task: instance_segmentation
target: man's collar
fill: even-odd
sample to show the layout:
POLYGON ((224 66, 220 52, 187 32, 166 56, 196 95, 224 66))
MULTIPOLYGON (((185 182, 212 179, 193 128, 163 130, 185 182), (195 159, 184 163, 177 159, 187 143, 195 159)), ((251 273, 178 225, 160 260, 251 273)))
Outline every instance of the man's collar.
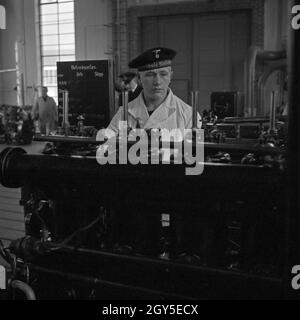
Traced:
MULTIPOLYGON (((171 105, 170 101, 173 95, 173 93, 171 89, 169 88, 168 87, 168 91, 166 96, 162 102, 160 104, 155 110, 158 108, 162 107, 161 106, 169 108, 176 108, 172 105, 171 105)), ((142 98, 142 99, 146 107, 145 98, 143 92, 143 90, 141 94, 142 98)))
MULTIPOLYGON (((135 118, 143 118, 148 117, 147 107, 146 107, 143 96, 143 90, 136 99, 129 103, 128 108, 128 112, 135 118)), ((175 105, 171 105, 171 100, 173 96, 173 92, 170 88, 167 96, 163 102, 158 106, 156 110, 159 109, 166 108, 171 109, 175 109, 176 107, 175 105)))

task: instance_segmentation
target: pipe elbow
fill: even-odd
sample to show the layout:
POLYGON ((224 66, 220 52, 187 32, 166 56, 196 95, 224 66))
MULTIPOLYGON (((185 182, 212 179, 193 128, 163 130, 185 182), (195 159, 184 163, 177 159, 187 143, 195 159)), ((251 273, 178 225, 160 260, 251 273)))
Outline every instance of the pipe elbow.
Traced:
POLYGON ((11 288, 20 290, 21 291, 25 294, 27 300, 36 300, 36 296, 33 290, 29 285, 22 281, 18 280, 12 280, 10 284, 11 288))

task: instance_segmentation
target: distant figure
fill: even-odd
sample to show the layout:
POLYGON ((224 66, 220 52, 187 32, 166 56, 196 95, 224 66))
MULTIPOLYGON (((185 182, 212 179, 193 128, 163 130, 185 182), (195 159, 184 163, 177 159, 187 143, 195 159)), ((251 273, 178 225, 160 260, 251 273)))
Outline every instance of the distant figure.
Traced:
POLYGON ((39 124, 40 133, 43 134, 47 134, 47 135, 51 132, 55 131, 57 129, 58 119, 57 107, 55 102, 53 98, 47 95, 48 89, 47 87, 42 87, 42 95, 36 101, 33 107, 31 112, 33 121, 34 120, 38 120, 39 124))
MULTIPOLYGON (((119 77, 121 80, 121 84, 122 90, 127 90, 128 92, 128 102, 129 102, 135 99, 141 93, 142 89, 142 88, 138 83, 137 74, 133 72, 129 72, 129 71, 120 75, 119 77)), ((122 100, 122 96, 120 93, 119 100, 119 106, 122 106, 123 104, 122 100)))

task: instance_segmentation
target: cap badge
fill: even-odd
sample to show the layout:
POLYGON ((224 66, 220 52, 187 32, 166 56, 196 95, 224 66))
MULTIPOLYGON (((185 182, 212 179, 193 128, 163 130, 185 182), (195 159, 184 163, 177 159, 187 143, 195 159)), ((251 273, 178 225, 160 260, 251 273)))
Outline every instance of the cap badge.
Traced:
POLYGON ((160 53, 161 49, 156 49, 158 50, 153 50, 153 51, 155 54, 155 58, 158 59, 159 59, 160 55, 159 57, 159 51, 160 53))

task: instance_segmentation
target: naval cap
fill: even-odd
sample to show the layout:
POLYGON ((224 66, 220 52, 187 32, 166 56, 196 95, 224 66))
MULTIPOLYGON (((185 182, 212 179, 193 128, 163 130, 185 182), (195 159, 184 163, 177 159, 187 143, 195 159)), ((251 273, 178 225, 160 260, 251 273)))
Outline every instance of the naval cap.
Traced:
POLYGON ((129 71, 125 72, 119 75, 119 78, 126 83, 130 83, 130 82, 136 75, 136 73, 134 72, 129 71))
POLYGON ((166 67, 171 65, 171 61, 173 60, 176 55, 176 51, 172 49, 160 47, 156 47, 148 50, 144 52, 140 55, 131 61, 129 62, 128 66, 131 68, 135 68, 139 70, 140 71, 144 71, 148 70, 161 68, 166 67))

